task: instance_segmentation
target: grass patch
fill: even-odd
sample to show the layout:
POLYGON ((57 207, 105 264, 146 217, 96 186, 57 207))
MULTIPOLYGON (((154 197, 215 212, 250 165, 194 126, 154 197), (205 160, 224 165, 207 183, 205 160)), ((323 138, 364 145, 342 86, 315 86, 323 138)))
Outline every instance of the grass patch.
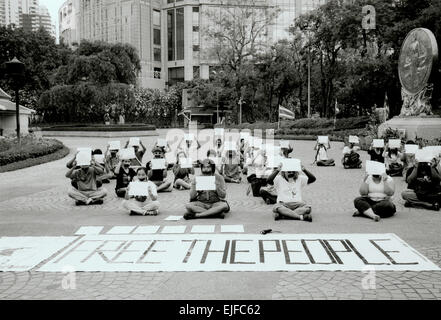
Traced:
POLYGON ((58 150, 53 153, 35 158, 29 158, 25 160, 20 161, 1 166, 0 167, 0 173, 18 170, 21 169, 38 165, 58 160, 63 158, 67 156, 70 152, 69 148, 64 146, 58 150))

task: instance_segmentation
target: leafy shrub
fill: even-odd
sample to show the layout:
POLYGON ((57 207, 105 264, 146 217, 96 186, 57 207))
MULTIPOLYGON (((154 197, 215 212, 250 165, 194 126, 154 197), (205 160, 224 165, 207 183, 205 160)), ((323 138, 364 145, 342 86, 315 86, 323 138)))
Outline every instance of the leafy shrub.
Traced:
POLYGON ((28 136, 23 139, 20 146, 17 145, 16 139, 6 138, 1 139, 0 146, 0 166, 6 165, 12 163, 25 160, 31 158, 37 158, 46 155, 51 154, 63 148, 64 146, 60 141, 53 139, 37 139, 32 136, 28 136))

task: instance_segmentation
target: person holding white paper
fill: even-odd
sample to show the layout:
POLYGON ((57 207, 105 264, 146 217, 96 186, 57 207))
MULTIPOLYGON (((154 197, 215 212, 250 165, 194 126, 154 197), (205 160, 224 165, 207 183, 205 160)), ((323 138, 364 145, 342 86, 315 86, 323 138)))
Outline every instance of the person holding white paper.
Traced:
MULTIPOLYGON (((135 151, 136 159, 132 159, 131 162, 131 166, 136 166, 134 167, 142 166, 142 160, 146 151, 147 151, 146 147, 143 144, 141 140, 139 140, 139 145, 134 145, 129 147, 133 147, 134 151, 135 151), (140 148, 141 146, 141 150, 140 148)), ((125 148, 128 148, 129 146, 130 141, 129 139, 126 143, 125 148)))
POLYGON ((104 174, 100 175, 102 176, 97 177, 97 182, 101 182, 102 184, 106 184, 110 183, 110 181, 106 172, 105 165, 105 161, 103 153, 101 149, 94 149, 92 153, 92 157, 96 164, 101 167, 104 171, 104 174))
POLYGON ((177 151, 177 152, 181 151, 185 152, 186 157, 194 159, 197 159, 197 153, 201 146, 199 142, 194 136, 190 135, 185 135, 182 139, 178 146, 177 151))
POLYGON ((414 141, 410 140, 406 142, 404 151, 401 159, 403 163, 403 177, 404 175, 406 181, 412 170, 415 166, 416 161, 415 158, 415 154, 419 148, 419 147, 414 141))
POLYGON ((294 159, 288 159, 292 165, 295 161, 296 166, 291 168, 286 168, 284 164, 279 165, 268 178, 268 184, 274 185, 277 195, 277 202, 273 208, 274 218, 276 221, 284 218, 312 222, 311 207, 304 202, 302 195, 302 191, 304 187, 315 182, 316 180, 315 176, 304 168, 301 164, 300 160, 294 159))
POLYGON ((343 150, 343 155, 342 163, 345 169, 354 168, 361 168, 362 166, 362 162, 360 158, 360 156, 358 152, 360 149, 360 147, 356 145, 356 139, 352 138, 349 142, 348 146, 345 146, 343 150))
POLYGON ((395 192, 395 185, 393 179, 386 174, 384 165, 381 169, 378 164, 382 164, 377 162, 372 164, 372 170, 369 163, 366 164, 367 173, 362 183, 359 191, 361 196, 354 200, 354 205, 357 210, 354 214, 353 217, 362 216, 370 218, 377 222, 384 218, 392 217, 396 212, 396 208, 391 200, 395 192))
POLYGON ((220 174, 221 176, 222 172, 222 166, 224 162, 224 159, 220 157, 218 157, 216 151, 212 149, 211 149, 207 151, 207 158, 211 160, 215 163, 216 169, 216 173, 220 174))
POLYGON ((240 164, 240 160, 235 150, 228 150, 226 153, 226 157, 224 162, 222 166, 222 174, 225 180, 225 182, 230 183, 235 183, 240 184, 242 179, 241 176, 240 164))
POLYGON ((110 146, 108 145, 104 155, 105 159, 104 168, 105 166, 105 173, 106 179, 116 179, 116 175, 115 171, 120 161, 120 159, 118 153, 119 149, 110 149, 110 146))
POLYGON ((190 190, 191 186, 190 174, 192 175, 196 174, 193 167, 189 168, 182 168, 181 165, 182 162, 187 160, 185 153, 182 151, 178 153, 176 162, 173 168, 174 178, 174 187, 179 190, 190 190))
POLYGON ((85 156, 83 160, 78 153, 77 163, 66 173, 66 177, 76 182, 77 188, 73 187, 68 191, 68 195, 76 201, 76 205, 98 205, 103 204, 103 200, 107 194, 107 189, 97 186, 97 176, 101 175, 105 172, 102 167, 97 165, 89 156, 87 161, 85 156), (81 168, 77 169, 77 164, 81 168))
MULTIPOLYGON (((260 195, 267 205, 273 205, 277 203, 277 191, 272 182, 271 177, 272 173, 274 173, 274 170, 268 177, 266 186, 261 187, 260 191, 260 195)), ((275 157, 274 160, 275 161, 278 159, 283 162, 283 159, 289 159, 289 153, 285 152, 280 156, 280 158, 275 157)), ((275 163, 275 164, 279 167, 279 164, 275 163)), ((283 148, 282 151, 283 153, 283 148)))
POLYGON ((335 162, 334 159, 332 159, 328 158, 327 149, 328 151, 331 147, 330 143, 328 138, 327 142, 326 144, 323 138, 319 137, 319 138, 315 147, 314 150, 318 150, 317 151, 315 158, 315 163, 319 166, 335 166, 335 162))
MULTIPOLYGON (((173 188, 173 182, 168 178, 167 163, 165 163, 165 167, 161 169, 153 169, 152 162, 153 161, 149 161, 146 166, 148 172, 148 176, 149 180, 153 182, 157 187, 157 193, 164 192, 172 192, 173 188)), ((160 147, 156 147, 156 148, 152 150, 153 154, 153 160, 158 159, 165 159, 165 154, 160 147)))
POLYGON ((246 167, 248 175, 247 176, 247 180, 250 184, 248 194, 251 190, 254 197, 260 197, 260 189, 267 185, 267 180, 265 176, 267 159, 265 151, 258 149, 254 149, 249 153, 250 157, 246 161, 246 167))
POLYGON ((405 207, 422 207, 431 210, 438 211, 440 210, 441 196, 441 176, 439 171, 436 167, 435 163, 428 161, 431 159, 420 159, 421 161, 415 161, 414 169, 410 173, 407 179, 408 185, 407 190, 403 191, 401 195, 405 202, 405 207))
POLYGON ((145 168, 142 167, 137 170, 137 174, 133 181, 128 185, 126 194, 125 199, 123 202, 123 207, 129 211, 130 215, 155 216, 159 214, 159 210, 160 204, 158 200, 158 196, 157 192, 156 185, 150 181, 148 181, 147 173, 145 168), (133 182, 144 182, 146 189, 138 195, 131 196, 131 186, 133 189, 133 182))
POLYGON ((116 179, 116 184, 115 191, 116 195, 120 198, 124 198, 126 196, 127 188, 130 182, 132 182, 134 177, 136 176, 136 172, 135 171, 131 166, 131 159, 130 159, 123 157, 115 169, 116 179))
POLYGON ((198 188, 196 184, 196 177, 192 182, 190 192, 190 202, 186 206, 187 213, 184 216, 185 220, 201 218, 210 218, 215 217, 223 219, 224 218, 224 214, 229 212, 230 208, 226 200, 226 187, 225 182, 222 176, 216 173, 214 161, 207 159, 201 162, 202 177, 207 177, 214 176, 215 180, 215 186, 216 190, 198 191, 198 188))
POLYGON ((387 144, 385 147, 385 151, 383 152, 384 162, 386 166, 386 172, 390 177, 402 176, 404 167, 402 160, 402 154, 400 151, 401 148, 397 148, 397 144, 387 144))
POLYGON ((223 157, 224 147, 224 145, 222 139, 218 138, 215 143, 213 151, 214 150, 215 152, 217 157, 223 157))
POLYGON ((285 158, 289 158, 291 153, 293 152, 293 148, 290 143, 289 141, 284 141, 286 142, 281 143, 281 150, 282 154, 285 158))
MULTIPOLYGON (((383 154, 384 152, 384 144, 378 144, 374 141, 373 141, 368 151, 369 156, 370 154, 371 159, 369 160, 378 162, 383 163, 385 162, 383 154), (379 146, 382 145, 382 147, 379 146)), ((379 141, 381 139, 374 139, 379 141)))

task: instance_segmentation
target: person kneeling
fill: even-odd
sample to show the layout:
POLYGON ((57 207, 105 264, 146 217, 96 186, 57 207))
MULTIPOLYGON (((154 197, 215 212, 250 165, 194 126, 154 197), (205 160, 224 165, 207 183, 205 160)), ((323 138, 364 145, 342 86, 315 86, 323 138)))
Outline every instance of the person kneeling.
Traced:
POLYGON ((139 182, 144 183, 146 190, 140 190, 143 192, 131 192, 130 188, 134 188, 134 184, 132 182, 127 188, 127 190, 123 204, 124 208, 130 212, 130 215, 140 215, 144 216, 149 215, 156 216, 159 212, 159 204, 157 190, 155 184, 148 180, 146 170, 145 168, 139 168, 137 171, 137 175, 134 179, 134 183, 139 182), (137 195, 130 195, 132 194, 139 194, 137 195))
POLYGON ((385 173, 381 174, 372 174, 374 175, 366 174, 364 179, 360 188, 360 193, 361 197, 354 199, 354 207, 358 210, 353 216, 365 216, 374 220, 375 221, 379 221, 383 218, 392 217, 396 212, 396 208, 391 199, 395 191, 395 185, 393 179, 385 173))
POLYGON ((98 166, 92 159, 90 165, 81 165, 79 169, 77 166, 73 167, 67 172, 66 177, 71 179, 76 182, 77 188, 73 187, 69 190, 68 195, 76 201, 76 205, 88 205, 103 204, 103 199, 107 196, 107 191, 104 187, 97 188, 97 176, 103 175, 104 171, 101 166, 98 166))
POLYGON ((206 158, 201 164, 202 177, 214 177, 215 183, 215 190, 211 190, 203 191, 204 186, 196 185, 197 176, 192 182, 190 192, 190 203, 186 205, 187 213, 183 216, 186 220, 198 218, 209 218, 213 217, 224 218, 224 214, 229 212, 230 208, 225 199, 226 197, 226 187, 225 182, 222 176, 215 172, 216 171, 214 162, 206 158))
POLYGON ((294 159, 289 159, 288 162, 297 163, 293 168, 286 168, 285 165, 281 165, 272 173, 268 179, 268 184, 274 184, 277 195, 277 204, 273 207, 274 219, 278 220, 285 217, 293 219, 312 222, 311 207, 304 202, 302 198, 302 189, 307 185, 315 182, 316 178, 300 164, 300 160, 294 159))

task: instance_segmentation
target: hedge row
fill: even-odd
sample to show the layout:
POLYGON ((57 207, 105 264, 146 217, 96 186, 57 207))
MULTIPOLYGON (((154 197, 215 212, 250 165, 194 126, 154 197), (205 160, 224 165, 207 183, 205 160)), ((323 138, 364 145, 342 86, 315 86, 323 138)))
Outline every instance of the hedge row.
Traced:
POLYGON ((31 144, 23 144, 19 147, 14 147, 4 151, 0 152, 0 166, 3 166, 12 163, 25 160, 31 158, 36 158, 50 154, 51 154, 63 148, 64 146, 60 141, 52 139, 41 139, 31 144))
MULTIPOLYGON (((313 119, 306 118, 292 121, 281 121, 280 126, 281 130, 293 130, 292 133, 295 134, 296 130, 294 129, 317 130, 317 132, 326 129, 329 131, 334 129, 334 119, 321 118, 313 119)), ((359 129, 364 128, 368 125, 370 119, 367 115, 362 117, 357 117, 337 119, 335 125, 335 127, 341 130, 359 129)), ((251 123, 244 123, 240 125, 231 126, 230 128, 243 129, 248 129, 252 130, 256 129, 260 129, 264 130, 269 129, 278 129, 278 123, 258 122, 249 124, 251 123)), ((302 133, 300 134, 310 134, 305 131, 297 131, 302 133)))
POLYGON ((87 125, 65 126, 57 126, 42 128, 42 131, 77 131, 92 132, 90 131, 97 132, 110 132, 133 131, 152 131, 156 130, 156 127, 152 125, 137 125, 133 124, 133 125, 128 124, 126 125, 108 125, 110 126, 102 125, 87 125))

